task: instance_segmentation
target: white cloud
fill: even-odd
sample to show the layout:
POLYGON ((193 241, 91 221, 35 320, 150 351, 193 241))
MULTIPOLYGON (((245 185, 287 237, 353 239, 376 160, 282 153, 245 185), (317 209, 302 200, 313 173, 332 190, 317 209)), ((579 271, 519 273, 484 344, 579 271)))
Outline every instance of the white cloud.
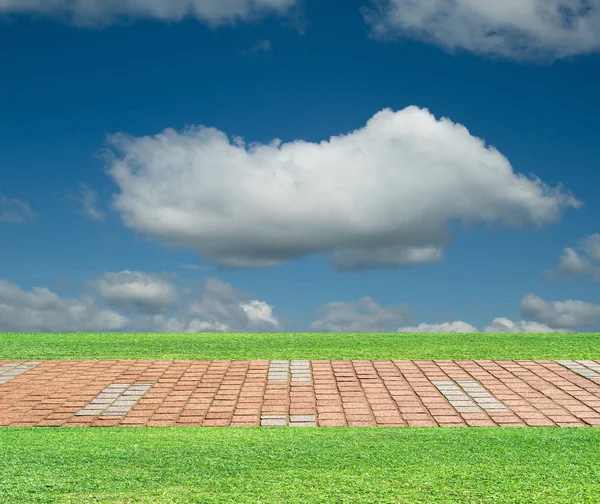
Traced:
POLYGON ((37 213, 33 212, 28 204, 15 198, 9 198, 0 193, 0 223, 17 223, 32 220, 37 217, 37 213))
POLYGON ((194 304, 190 308, 189 313, 195 313, 201 316, 191 318, 183 316, 166 317, 162 315, 153 316, 149 319, 141 319, 138 323, 138 327, 151 327, 153 331, 166 332, 253 332, 268 331, 275 332, 281 330, 280 322, 273 315, 273 307, 262 301, 251 301, 247 303, 230 302, 206 298, 199 302, 194 304))
MULTIPOLYGON (((511 333, 542 333, 565 332, 565 329, 554 329, 546 325, 535 322, 523 320, 523 321, 514 322, 506 318, 496 318, 485 328, 484 332, 511 333)), ((478 328, 468 323, 461 321, 454 321, 440 324, 432 324, 422 323, 415 327, 403 327, 398 329, 398 332, 417 333, 475 333, 479 332, 478 328)))
POLYGON ((422 323, 415 327, 404 327, 398 328, 397 332, 418 333, 471 333, 478 332, 478 329, 472 325, 462 321, 453 321, 439 324, 432 324, 422 323))
POLYGON ((376 37, 388 37, 403 36, 428 41, 451 51, 459 49, 481 54, 486 54, 520 60, 561 58, 573 55, 595 52, 600 49, 600 0, 390 0, 371 0, 370 5, 361 10, 372 30, 372 35, 376 37))
POLYGON ((600 262, 600 233, 595 233, 586 238, 583 245, 585 251, 589 258, 595 261, 600 262))
POLYGON ((521 300, 521 314, 523 318, 536 321, 553 327, 562 328, 578 328, 593 325, 600 322, 600 305, 586 303, 578 300, 556 301, 546 301, 532 294, 528 294, 521 300))
POLYGON ((95 285, 99 292, 112 307, 128 311, 152 314, 166 313, 178 304, 179 298, 177 291, 174 286, 164 279, 156 275, 133 271, 123 271, 118 273, 106 273, 100 278, 90 284, 95 285))
POLYGON ((562 276, 590 276, 596 279, 600 278, 600 265, 594 264, 586 258, 581 256, 577 251, 572 248, 565 248, 560 258, 560 262, 557 268, 557 273, 562 276))
POLYGON ((148 18, 171 22, 176 22, 186 18, 194 18, 212 25, 230 24, 239 21, 246 21, 271 12, 281 14, 285 14, 296 4, 296 0, 0 0, 0 14, 26 14, 58 16, 78 25, 103 25, 122 19, 148 18))
POLYGON ((600 234, 596 233, 589 236, 582 241, 581 247, 576 248, 568 247, 564 249, 561 255, 559 264, 555 271, 546 272, 544 273, 556 274, 560 276, 570 277, 577 276, 590 276, 596 280, 600 279, 600 234))
POLYGON ((102 221, 105 219, 105 215, 98 207, 98 194, 85 183, 80 183, 80 193, 78 201, 81 206, 81 209, 84 215, 93 220, 98 221, 102 221))
MULTIPOLYGON (((0 332, 91 332, 114 331, 171 332, 277 332, 285 330, 271 305, 214 278, 206 279, 197 293, 191 288, 178 288, 156 275, 128 271, 119 273, 109 273, 91 282, 111 305, 131 312, 127 316, 117 310, 101 307, 91 296, 82 296, 76 299, 62 298, 47 288, 35 287, 29 293, 9 281, 0 280, 0 332), (184 302, 178 304, 180 297, 184 302)), ((368 296, 357 301, 326 303, 318 311, 322 317, 311 324, 311 330, 327 332, 392 332, 396 326, 398 332, 466 333, 478 332, 477 328, 463 321, 455 321, 438 324, 422 323, 416 326, 407 325, 413 314, 405 305, 381 306, 368 296)), ((485 332, 569 332, 575 328, 593 325, 600 321, 600 306, 579 301, 547 302, 531 294, 524 297, 521 303, 522 322, 514 322, 506 318, 496 318, 485 328, 485 332)))
POLYGON ((136 321, 135 325, 137 330, 145 331, 174 333, 187 332, 231 332, 232 328, 228 325, 224 323, 216 321, 210 322, 194 318, 190 319, 185 317, 177 316, 167 317, 163 315, 156 315, 149 318, 142 318, 136 321))
POLYGON ((401 267, 442 260, 444 247, 450 239, 448 224, 456 220, 510 226, 541 225, 557 221, 565 207, 577 207, 581 203, 560 187, 552 189, 539 180, 514 173, 508 160, 494 148, 470 134, 466 128, 447 119, 438 120, 425 109, 410 107, 400 111, 383 110, 370 119, 364 128, 317 143, 272 141, 269 145, 247 144, 214 128, 196 127, 179 133, 169 128, 157 136, 136 138, 120 134, 108 139, 114 150, 108 171, 120 189, 113 202, 128 227, 166 244, 189 247, 223 267, 271 267, 309 254, 326 253, 338 269, 401 267))
POLYGON ((86 297, 79 299, 63 299, 46 288, 34 287, 31 292, 26 292, 13 283, 0 279, 0 332, 90 332, 119 330, 124 328, 130 321, 124 316, 114 311, 97 307, 93 299, 86 297))
POLYGON ((500 317, 501 318, 496 318, 485 328, 485 332, 504 333, 542 333, 565 332, 569 332, 564 329, 556 329, 552 328, 547 325, 531 321, 522 321, 514 322, 506 318, 500 317))
POLYGON ((241 332, 259 330, 280 330, 280 323, 273 313, 273 306, 259 300, 250 300, 248 295, 226 283, 214 278, 208 278, 205 283, 199 300, 191 302, 188 309, 188 314, 195 319, 202 321, 216 327, 215 324, 223 324, 227 329, 241 332))
POLYGON ((386 332, 392 330, 391 328, 400 324, 404 324, 410 320, 412 314, 408 308, 402 305, 386 307, 382 307, 370 297, 364 297, 358 301, 350 302, 329 302, 317 310, 323 317, 312 323, 311 328, 318 331, 331 332, 386 332))
POLYGON ((192 288, 178 288, 160 276, 146 273, 125 271, 118 273, 108 273, 87 284, 96 289, 112 309, 101 308, 90 296, 83 296, 77 299, 65 299, 45 288, 35 287, 29 294, 10 282, 0 280, 0 332, 27 332, 31 331, 50 332, 91 332, 114 331, 173 332, 258 332, 267 331, 274 332, 283 330, 282 324, 273 312, 273 306, 214 278, 207 279, 198 293, 192 288), (118 311, 128 311, 127 316, 118 311))
POLYGON ((250 322, 265 322, 274 325, 278 325, 279 323, 273 315, 273 307, 262 301, 255 300, 248 303, 242 303, 240 306, 246 314, 250 322))

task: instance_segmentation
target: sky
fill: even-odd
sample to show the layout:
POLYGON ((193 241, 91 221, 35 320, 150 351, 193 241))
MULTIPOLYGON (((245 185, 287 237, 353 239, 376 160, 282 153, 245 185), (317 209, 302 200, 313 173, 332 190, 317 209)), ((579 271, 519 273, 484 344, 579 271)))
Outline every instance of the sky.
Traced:
POLYGON ((600 332, 600 123, 600 0, 216 0, 0 0, 0 332, 600 332))

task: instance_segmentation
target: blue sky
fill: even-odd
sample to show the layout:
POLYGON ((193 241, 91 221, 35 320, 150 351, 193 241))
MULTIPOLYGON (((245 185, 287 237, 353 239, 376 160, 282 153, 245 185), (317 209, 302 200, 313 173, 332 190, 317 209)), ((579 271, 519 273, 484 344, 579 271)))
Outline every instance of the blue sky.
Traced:
POLYGON ((0 11, 0 331, 494 331, 498 332, 600 331, 600 204, 598 200, 600 139, 600 1, 529 0, 500 6, 494 1, 424 2, 352 0, 238 0, 83 1, 1 0, 0 11))

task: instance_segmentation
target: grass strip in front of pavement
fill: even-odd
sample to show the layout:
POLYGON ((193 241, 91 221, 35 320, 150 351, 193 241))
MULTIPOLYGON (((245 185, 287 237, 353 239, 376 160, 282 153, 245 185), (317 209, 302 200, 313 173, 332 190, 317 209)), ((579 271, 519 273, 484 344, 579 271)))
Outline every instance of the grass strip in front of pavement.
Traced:
POLYGON ((600 495, 600 429, 512 428, 211 428, 0 428, 0 503, 86 503, 90 502, 173 503, 280 503, 284 502, 303 503, 432 503, 582 503, 597 502, 600 495))

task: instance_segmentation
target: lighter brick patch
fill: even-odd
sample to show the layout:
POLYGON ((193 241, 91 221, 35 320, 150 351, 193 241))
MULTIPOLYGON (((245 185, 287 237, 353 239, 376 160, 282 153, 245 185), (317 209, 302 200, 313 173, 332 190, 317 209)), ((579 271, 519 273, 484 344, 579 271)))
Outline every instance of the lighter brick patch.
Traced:
POLYGON ((261 426, 280 427, 288 426, 291 427, 316 427, 316 420, 315 415, 289 415, 289 423, 286 415, 262 415, 260 424, 261 426))
POLYGON ((458 413, 475 413, 480 411, 478 407, 470 399, 458 386, 451 381, 447 380, 442 381, 433 381, 434 386, 439 390, 458 413))
POLYGON ((99 415, 116 416, 125 416, 147 391, 151 388, 152 384, 143 384, 114 384, 110 385, 104 389, 89 403, 76 414, 78 416, 95 416, 99 415))
POLYGON ((290 368, 291 374, 291 382, 311 382, 312 380, 311 370, 309 361, 305 360, 292 360, 290 368))
POLYGON ((579 360, 575 362, 585 366, 595 372, 600 373, 600 364, 594 361, 590 360, 579 360))
POLYGON ((310 362, 307 360, 274 360, 270 362, 268 374, 268 382, 312 382, 312 375, 310 367, 310 362))
POLYGON ((289 378, 289 374, 290 362, 287 360, 272 360, 270 362, 268 374, 268 382, 288 382, 289 378))
POLYGON ((584 362, 593 364, 597 364, 592 361, 584 361, 562 360, 554 361, 583 377, 596 381, 600 381, 600 372, 596 371, 592 368, 583 364, 584 362))
POLYGON ((316 420, 314 415, 290 415, 290 419, 289 426, 292 427, 316 427, 316 420))
POLYGON ((27 361, 25 362, 10 362, 0 366, 0 385, 6 383, 10 380, 25 373, 26 372, 32 369, 41 363, 40 361, 27 361))
POLYGON ((261 417, 261 426, 287 426, 287 419, 285 415, 265 415, 261 417))
POLYGON ((509 412, 505 405, 498 400, 482 386, 477 381, 471 380, 457 380, 456 383, 458 383, 469 396, 474 399, 474 400, 480 408, 487 412, 492 412, 496 413, 505 412, 509 412))

